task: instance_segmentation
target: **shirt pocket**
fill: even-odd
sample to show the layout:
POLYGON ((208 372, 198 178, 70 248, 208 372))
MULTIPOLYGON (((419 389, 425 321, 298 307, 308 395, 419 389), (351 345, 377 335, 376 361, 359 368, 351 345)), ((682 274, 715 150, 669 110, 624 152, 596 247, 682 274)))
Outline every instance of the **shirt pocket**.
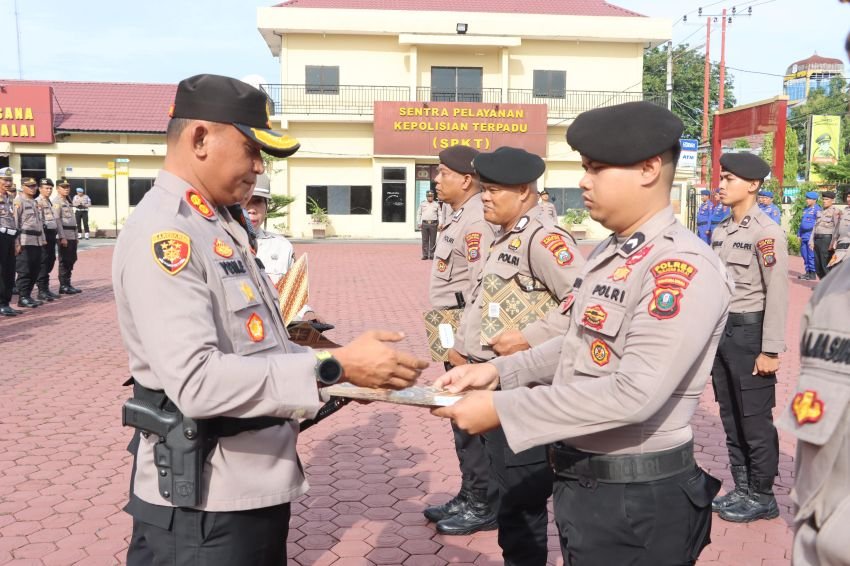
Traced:
POLYGON ((453 255, 453 246, 441 238, 436 247, 435 252, 435 263, 434 276, 439 279, 450 282, 454 260, 453 255))
POLYGON ((227 303, 231 338, 235 354, 249 355, 276 347, 277 343, 272 326, 276 322, 263 302, 256 285, 247 276, 223 281, 227 303))
POLYGON ((624 321, 626 317, 626 306, 595 298, 591 298, 580 311, 576 311, 574 322, 583 328, 582 348, 576 353, 575 365, 577 373, 585 375, 598 376, 610 373, 616 369, 621 355, 618 338, 623 332, 624 321))

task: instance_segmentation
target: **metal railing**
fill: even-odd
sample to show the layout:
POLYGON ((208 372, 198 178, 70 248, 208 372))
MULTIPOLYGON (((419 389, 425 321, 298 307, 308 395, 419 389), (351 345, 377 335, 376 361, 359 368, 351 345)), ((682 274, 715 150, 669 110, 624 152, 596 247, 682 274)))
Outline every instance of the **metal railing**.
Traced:
MULTIPOLYGON (((264 84, 260 87, 267 93, 273 102, 275 115, 304 114, 372 115, 374 102, 394 101, 399 102, 410 101, 410 88, 405 86, 325 85, 287 84, 264 84)), ((582 112, 596 108, 628 102, 646 100, 662 106, 666 105, 666 97, 647 97, 641 92, 595 91, 562 91, 541 96, 532 89, 508 89, 506 98, 501 88, 492 88, 461 90, 437 90, 426 86, 416 88, 416 102, 467 102, 488 103, 547 104, 549 118, 556 119, 572 118, 582 112)))

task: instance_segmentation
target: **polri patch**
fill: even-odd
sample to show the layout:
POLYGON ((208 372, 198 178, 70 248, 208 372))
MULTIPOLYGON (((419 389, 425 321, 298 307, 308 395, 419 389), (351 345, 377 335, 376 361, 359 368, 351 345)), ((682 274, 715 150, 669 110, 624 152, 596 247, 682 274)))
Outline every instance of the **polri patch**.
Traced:
POLYGON ((542 246, 546 248, 553 256, 559 266, 564 267, 572 264, 574 257, 570 251, 567 243, 561 234, 550 233, 543 238, 540 242, 542 246))
POLYGON ((447 265, 446 261, 443 260, 438 258, 437 265, 437 271, 442 273, 446 271, 447 269, 447 265))
POLYGON ((810 423, 816 423, 822 418, 824 410, 824 404, 822 400, 818 399, 817 392, 810 390, 806 390, 805 392, 797 393, 792 402, 792 410, 799 425, 810 423))
POLYGON ((587 307, 584 312, 582 321, 585 326, 597 330, 601 330, 603 327, 608 315, 607 311, 599 304, 595 304, 587 307))
POLYGON ((253 342, 261 342, 265 337, 264 324, 262 318, 256 313, 252 313, 246 324, 247 331, 250 338, 253 342))
POLYGON ((229 258, 233 256, 233 251, 232 247, 217 238, 214 243, 214 252, 218 255, 225 258, 229 258))
POLYGON ((687 288, 697 271, 697 269, 689 263, 678 259, 669 259, 661 262, 655 265, 651 268, 652 273, 656 280, 656 286, 659 287, 687 288))
POLYGON ((197 212, 206 219, 211 220, 215 218, 215 214, 205 199, 194 189, 189 189, 186 191, 185 198, 186 202, 197 212))
POLYGON ((590 350, 591 358, 596 365, 602 367, 608 364, 610 360, 610 350, 607 344, 598 338, 591 343, 590 350))
POLYGON ((775 238, 765 238, 757 242, 756 246, 761 254, 762 258, 762 262, 765 267, 771 267, 776 264, 775 249, 775 238))
POLYGON ((478 261, 481 257, 480 248, 481 232, 473 232, 466 235, 465 239, 467 251, 466 255, 467 261, 472 262, 478 261))
POLYGON ((520 238, 515 238, 509 243, 508 248, 513 251, 514 251, 518 250, 521 246, 521 242, 522 243, 520 238))
POLYGON ((669 319, 678 315, 680 310, 680 300, 682 295, 679 289, 663 287, 656 287, 653 292, 653 297, 650 301, 648 308, 649 314, 655 318, 661 320, 669 319))
POLYGON ((177 231, 165 231, 157 233, 152 236, 152 251, 156 262, 158 266, 170 275, 175 275, 181 271, 188 263, 191 255, 191 241, 188 235, 177 231))

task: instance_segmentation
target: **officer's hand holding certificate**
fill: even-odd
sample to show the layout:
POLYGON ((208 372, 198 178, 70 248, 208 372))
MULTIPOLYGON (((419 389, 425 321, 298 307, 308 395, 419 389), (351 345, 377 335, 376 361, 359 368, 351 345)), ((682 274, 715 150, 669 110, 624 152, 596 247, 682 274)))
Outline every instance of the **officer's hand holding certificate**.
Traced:
POLYGON ((454 393, 458 393, 476 389, 495 390, 499 383, 499 375, 496 367, 488 363, 480 364, 469 364, 456 367, 437 379, 432 386, 436 389, 445 390, 454 393))
POLYGON ((412 386, 422 372, 428 365, 427 361, 418 359, 409 354, 390 347, 388 343, 401 341, 405 337, 404 333, 388 331, 373 330, 363 333, 345 346, 333 350, 333 355, 343 367, 343 381, 364 387, 397 389, 401 389, 412 386))

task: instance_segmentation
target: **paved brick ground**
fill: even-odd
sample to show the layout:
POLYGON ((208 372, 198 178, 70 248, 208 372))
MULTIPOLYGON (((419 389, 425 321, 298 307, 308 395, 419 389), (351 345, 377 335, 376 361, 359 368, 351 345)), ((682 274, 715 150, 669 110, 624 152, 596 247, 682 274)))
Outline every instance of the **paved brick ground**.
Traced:
MULTIPOLYGON (((118 335, 109 277, 112 248, 93 248, 81 253, 75 284, 86 291, 15 318, 0 320, 0 435, 0 564, 122 564, 131 520, 120 509, 126 497, 130 458, 124 450, 131 433, 120 426, 119 407, 128 392, 119 385, 126 377, 126 357, 118 335)), ((442 537, 420 515, 426 505, 448 499, 460 484, 448 424, 422 410, 377 404, 346 407, 336 418, 312 428, 300 440, 300 450, 312 487, 308 495, 295 503, 289 541, 290 563, 304 566, 501 564, 494 532, 465 537, 442 537)), ((403 329, 409 337, 403 347, 425 356, 417 314, 426 306, 427 262, 419 261, 418 243, 396 244, 333 243, 296 245, 298 252, 309 251, 314 293, 313 305, 339 326, 330 336, 342 342, 370 327, 403 329)), ((779 519, 738 526, 715 520, 712 545, 702 554, 701 565, 787 565, 791 540, 788 490, 793 481, 794 440, 781 434, 781 475, 776 486, 783 513, 779 519)), ((729 484, 723 430, 709 390, 694 420, 699 463, 729 484)), ((793 259, 788 336, 791 351, 784 356, 777 401, 783 406, 797 370, 798 319, 814 285, 796 281, 800 264, 793 259)), ((550 538, 551 564, 561 564, 554 535, 550 538)), ((435 366, 426 372, 429 380, 439 374, 435 366)))

